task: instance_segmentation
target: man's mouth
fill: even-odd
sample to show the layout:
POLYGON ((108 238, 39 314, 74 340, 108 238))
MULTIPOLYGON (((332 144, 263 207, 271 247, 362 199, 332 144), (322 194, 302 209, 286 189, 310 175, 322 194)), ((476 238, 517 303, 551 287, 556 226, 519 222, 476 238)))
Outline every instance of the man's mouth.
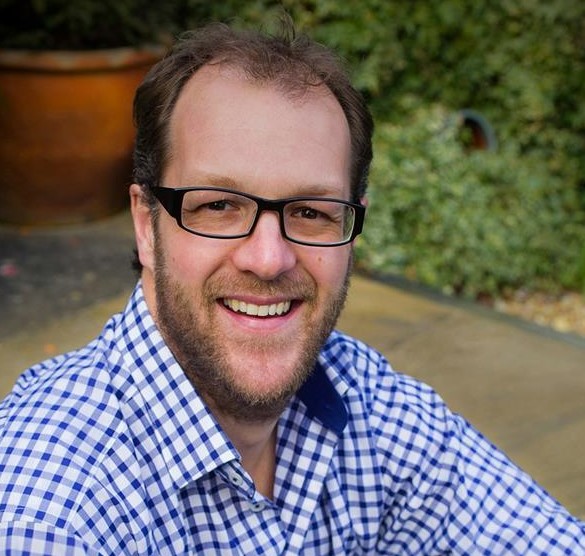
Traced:
POLYGON ((291 305, 291 301, 289 300, 271 304, 259 305, 234 299, 224 298, 223 303, 226 307, 235 312, 244 314, 250 316, 264 317, 275 316, 281 316, 289 312, 291 305))

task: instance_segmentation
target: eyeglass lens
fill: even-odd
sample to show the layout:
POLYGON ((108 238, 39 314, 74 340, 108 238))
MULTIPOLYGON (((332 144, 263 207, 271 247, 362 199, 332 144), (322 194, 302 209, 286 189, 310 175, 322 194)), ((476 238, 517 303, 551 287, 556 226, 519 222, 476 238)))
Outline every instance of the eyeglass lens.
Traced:
MULTIPOLYGON (((208 190, 192 190, 186 192, 183 198, 181 217, 183 226, 195 232, 216 237, 230 237, 247 235, 253 226, 259 209, 256 201, 243 195, 224 191, 208 190)), ((286 236, 293 240, 321 244, 334 244, 345 241, 351 236, 355 218, 355 210, 349 205, 332 200, 294 199, 285 204, 281 215, 286 236)))

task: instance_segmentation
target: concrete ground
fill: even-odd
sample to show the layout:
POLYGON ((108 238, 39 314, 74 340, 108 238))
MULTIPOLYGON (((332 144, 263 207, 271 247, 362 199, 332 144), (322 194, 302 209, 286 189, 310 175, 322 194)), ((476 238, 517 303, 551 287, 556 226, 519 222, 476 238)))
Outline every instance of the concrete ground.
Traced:
MULTIPOLYGON (((462 414, 534 477, 575 515, 585 518, 585 338, 555 333, 466 303, 457 302, 397 280, 380 280, 357 276, 353 279, 347 307, 339 324, 340 328, 364 340, 386 354, 396 369, 421 379, 434 387, 454 410, 462 414)), ((55 230, 20 230, 0 228, 0 305, 2 313, 0 328, 0 397, 5 394, 23 369, 40 359, 81 345, 96 335, 109 315, 122 309, 134 282, 129 263, 133 243, 129 215, 124 213, 101 222, 55 230)))

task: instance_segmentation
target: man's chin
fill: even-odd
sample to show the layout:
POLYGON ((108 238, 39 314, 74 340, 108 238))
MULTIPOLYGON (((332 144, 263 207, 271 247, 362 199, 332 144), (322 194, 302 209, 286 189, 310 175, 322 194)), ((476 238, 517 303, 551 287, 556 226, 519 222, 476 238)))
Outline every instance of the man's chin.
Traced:
POLYGON ((245 389, 240 384, 237 389, 228 389, 223 391, 219 397, 216 393, 209 393, 210 398, 208 402, 213 411, 219 415, 228 416, 239 421, 254 423, 276 420, 283 412, 298 388, 287 390, 280 389, 272 390, 265 388, 260 391, 256 388, 245 389))
MULTIPOLYGON (((278 416, 301 386, 311 371, 312 365, 308 367, 306 361, 294 361, 284 365, 278 354, 274 354, 269 362, 265 359, 259 360, 252 357, 239 359, 235 364, 229 366, 231 370, 232 375, 228 383, 228 390, 233 398, 228 405, 238 412, 243 410, 251 416, 256 412, 260 415, 268 414, 278 416)), ((224 406, 228 400, 223 400, 224 406)))

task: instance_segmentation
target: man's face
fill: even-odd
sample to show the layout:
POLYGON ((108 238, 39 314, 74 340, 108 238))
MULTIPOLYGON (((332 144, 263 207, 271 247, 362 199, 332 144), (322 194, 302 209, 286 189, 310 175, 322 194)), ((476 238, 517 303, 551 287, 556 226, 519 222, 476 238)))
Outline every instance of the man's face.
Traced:
MULTIPOLYGON (((345 299, 352 247, 318 247, 297 245, 281 237, 277 212, 263 212, 251 236, 238 239, 215 239, 196 236, 181 229, 161 207, 157 228, 144 236, 152 240, 137 239, 140 257, 144 267, 143 280, 147 302, 166 340, 190 380, 213 409, 244 419, 259 419, 277 416, 313 367, 319 349, 334 326, 345 299)), ((171 120, 171 158, 161 184, 168 187, 208 185, 225 187, 271 199, 314 195, 349 200, 350 137, 347 122, 339 103, 323 86, 300 99, 291 100, 271 86, 248 83, 234 71, 218 66, 205 66, 187 83, 179 98, 171 120)))

